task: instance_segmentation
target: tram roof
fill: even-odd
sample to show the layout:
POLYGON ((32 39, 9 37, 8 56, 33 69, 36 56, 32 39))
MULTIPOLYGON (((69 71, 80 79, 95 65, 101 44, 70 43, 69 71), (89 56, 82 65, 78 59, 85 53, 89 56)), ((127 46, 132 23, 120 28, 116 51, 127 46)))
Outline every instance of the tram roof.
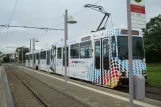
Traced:
MULTIPOLYGON (((86 40, 87 39, 91 40, 93 39, 97 39, 105 37, 120 36, 127 36, 128 34, 128 32, 127 27, 115 27, 111 28, 107 28, 107 29, 94 32, 92 32, 88 34, 86 34, 82 36, 74 38, 67 40, 67 44, 71 44, 78 43, 82 41, 82 39, 86 40)), ((132 36, 143 37, 142 30, 138 28, 133 28, 132 31, 133 36, 132 34, 132 36)), ((59 42, 55 45, 59 47, 60 45, 60 47, 64 45, 64 40, 63 42, 59 42)))

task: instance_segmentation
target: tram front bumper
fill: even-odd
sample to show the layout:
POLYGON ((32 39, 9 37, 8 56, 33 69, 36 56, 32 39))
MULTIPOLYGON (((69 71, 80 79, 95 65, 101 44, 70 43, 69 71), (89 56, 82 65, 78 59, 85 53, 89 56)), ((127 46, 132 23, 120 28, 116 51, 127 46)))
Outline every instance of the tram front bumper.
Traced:
MULTIPOLYGON (((128 87, 129 83, 129 78, 122 78, 120 77, 119 81, 119 85, 127 85, 128 87)), ((145 75, 144 78, 147 79, 147 75, 145 75)))

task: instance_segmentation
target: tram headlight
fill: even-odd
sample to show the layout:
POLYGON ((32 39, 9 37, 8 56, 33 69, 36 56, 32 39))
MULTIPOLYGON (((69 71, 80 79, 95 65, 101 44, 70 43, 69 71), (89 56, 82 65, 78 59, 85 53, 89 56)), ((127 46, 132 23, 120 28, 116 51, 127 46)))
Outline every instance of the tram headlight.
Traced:
POLYGON ((122 76, 122 72, 120 72, 119 74, 120 78, 122 76))
POLYGON ((125 71, 121 71, 120 74, 120 76, 124 76, 122 77, 126 76, 126 72, 125 71))
POLYGON ((142 75, 145 75, 146 74, 146 70, 143 70, 142 73, 142 75))

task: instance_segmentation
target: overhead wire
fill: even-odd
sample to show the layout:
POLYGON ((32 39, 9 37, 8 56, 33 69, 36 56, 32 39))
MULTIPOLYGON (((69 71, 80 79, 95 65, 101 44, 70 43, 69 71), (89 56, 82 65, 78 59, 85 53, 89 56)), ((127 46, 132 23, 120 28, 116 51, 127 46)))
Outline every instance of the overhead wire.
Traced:
MULTIPOLYGON (((14 7, 12 12, 11 17, 9 21, 8 25, 9 26, 13 18, 14 13, 18 2, 20 0, 16 0, 14 7)), ((7 28, 7 35, 8 37, 9 28, 8 26, 7 28)))
MULTIPOLYGON (((77 16, 78 15, 84 11, 88 9, 83 7, 85 6, 82 7, 83 9, 73 15, 73 16, 77 16)), ((53 29, 54 29, 59 26, 63 24, 65 22, 63 21, 59 23, 54 26, 53 29)), ((96 4, 102 1, 103 0, 99 0, 94 3, 92 4, 96 4)), ((45 34, 39 37, 40 38, 46 35, 46 32, 45 34)))
MULTIPOLYGON (((73 15, 73 16, 77 16, 78 15, 84 11, 88 9, 83 7, 85 6, 82 7, 83 9, 73 15)), ((57 25, 53 27, 55 28, 61 25, 62 24, 64 23, 62 22, 61 21, 60 23, 56 24, 57 25)), ((96 4, 102 1, 103 0, 99 0, 94 3, 92 4, 96 4)))
MULTIPOLYGON (((8 25, 9 26, 11 22, 14 14, 14 12, 16 8, 16 6, 18 2, 18 0, 17 0, 14 7, 12 15, 10 21, 8 25)), ((77 16, 78 15, 87 9, 88 8, 85 8, 80 11, 74 14, 73 16, 77 16)), ((54 26, 55 27, 51 29, 53 29, 61 25, 61 23, 62 25, 64 21, 54 26)), ((47 34, 48 30, 45 30, 45 34, 39 37, 40 38, 41 38, 47 34)), ((98 1, 93 4, 96 4, 102 1, 103 0, 98 0, 98 1)), ((7 36, 8 34, 9 27, 8 27, 7 32, 7 36)), ((25 27, 26 27, 26 26, 25 25, 25 27)))
MULTIPOLYGON (((74 14, 73 16, 77 16, 78 15, 84 11, 88 9, 83 7, 85 6, 81 7, 84 8, 82 10, 74 14)), ((103 0, 99 0, 96 2, 92 4, 96 4, 102 1, 103 0)))

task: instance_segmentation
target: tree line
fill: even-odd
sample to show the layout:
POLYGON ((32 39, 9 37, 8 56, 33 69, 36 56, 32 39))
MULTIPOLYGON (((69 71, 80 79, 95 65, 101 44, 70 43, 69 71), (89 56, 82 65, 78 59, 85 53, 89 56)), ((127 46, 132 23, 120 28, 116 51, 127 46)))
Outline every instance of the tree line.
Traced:
POLYGON ((15 59, 12 59, 10 58, 11 57, 11 54, 5 54, 5 56, 4 56, 2 61, 6 63, 13 62, 13 61, 18 61, 18 59, 19 59, 20 62, 22 62, 22 55, 23 55, 23 60, 25 62, 25 55, 27 52, 29 52, 29 48, 26 48, 26 47, 19 47, 16 49, 16 53, 19 53, 18 56, 16 57, 16 54, 13 54, 12 56, 16 57, 15 59), (22 49, 23 49, 23 52, 22 52, 22 49), (18 58, 19 57, 19 58, 18 58))
POLYGON ((146 29, 143 29, 144 35, 144 42, 145 54, 146 62, 149 63, 160 63, 161 61, 161 15, 159 15, 155 17, 150 19, 150 20, 146 25, 146 29))

